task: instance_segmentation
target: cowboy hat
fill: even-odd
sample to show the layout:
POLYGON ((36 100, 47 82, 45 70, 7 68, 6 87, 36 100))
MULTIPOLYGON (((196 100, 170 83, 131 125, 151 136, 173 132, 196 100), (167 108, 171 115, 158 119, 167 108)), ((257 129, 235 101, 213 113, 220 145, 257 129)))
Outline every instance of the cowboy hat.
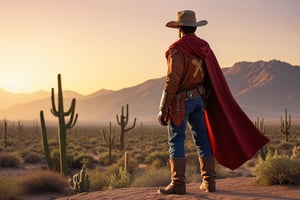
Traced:
POLYGON ((190 10, 182 10, 184 11, 179 11, 176 16, 176 21, 169 21, 166 25, 166 27, 173 28, 178 28, 181 26, 193 26, 191 27, 203 26, 207 24, 207 22, 206 20, 202 20, 197 22, 196 20, 196 16, 194 11, 190 10))

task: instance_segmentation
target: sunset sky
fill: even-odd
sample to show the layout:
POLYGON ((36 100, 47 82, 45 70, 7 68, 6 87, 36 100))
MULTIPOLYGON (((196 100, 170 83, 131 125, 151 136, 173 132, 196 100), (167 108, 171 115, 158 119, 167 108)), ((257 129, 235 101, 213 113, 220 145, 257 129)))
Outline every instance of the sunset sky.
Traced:
POLYGON ((208 19, 208 25, 197 29, 197 35, 209 42, 217 57, 222 67, 228 67, 239 61, 250 61, 278 59, 300 67, 300 0, 294 0, 0 0, 0 88, 13 92, 24 92, 29 93, 41 90, 50 91, 52 87, 57 87, 57 74, 62 73, 63 90, 72 90, 85 95, 92 93, 102 88, 115 90, 136 85, 152 78, 160 78, 166 74, 166 62, 164 54, 169 45, 179 38, 177 30, 164 27, 167 21, 175 20, 177 10, 191 9, 196 12, 197 20, 208 19))

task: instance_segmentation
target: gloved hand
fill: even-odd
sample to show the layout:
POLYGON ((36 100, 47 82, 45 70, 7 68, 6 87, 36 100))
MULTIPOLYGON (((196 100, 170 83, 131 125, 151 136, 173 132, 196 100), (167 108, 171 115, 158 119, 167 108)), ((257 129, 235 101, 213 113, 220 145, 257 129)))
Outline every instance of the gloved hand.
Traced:
POLYGON ((167 126, 168 124, 167 113, 162 111, 159 111, 159 112, 157 116, 159 123, 163 126, 167 126))

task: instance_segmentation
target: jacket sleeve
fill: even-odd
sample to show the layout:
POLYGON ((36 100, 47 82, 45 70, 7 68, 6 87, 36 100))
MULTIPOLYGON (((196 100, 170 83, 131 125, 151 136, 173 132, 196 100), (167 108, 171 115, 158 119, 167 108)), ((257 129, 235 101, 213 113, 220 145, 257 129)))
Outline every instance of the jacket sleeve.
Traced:
POLYGON ((160 110, 163 111, 167 112, 174 99, 175 98, 178 87, 181 80, 182 73, 183 69, 183 59, 178 50, 173 49, 172 51, 171 49, 169 56, 167 60, 168 66, 167 75, 165 83, 165 87, 162 96, 160 106, 160 110))
POLYGON ((184 69, 184 59, 181 55, 179 51, 175 49, 172 49, 170 53, 167 61, 168 65, 167 75, 165 85, 165 90, 168 94, 173 95, 175 95, 178 89, 184 69))

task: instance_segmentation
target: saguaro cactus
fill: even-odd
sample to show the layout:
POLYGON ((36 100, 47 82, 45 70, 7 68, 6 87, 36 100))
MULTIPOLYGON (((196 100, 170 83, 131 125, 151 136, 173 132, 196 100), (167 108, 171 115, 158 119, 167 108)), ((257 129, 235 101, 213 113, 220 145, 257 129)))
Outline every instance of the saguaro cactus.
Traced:
MULTIPOLYGON (((258 116, 255 122, 254 120, 254 124, 257 128, 262 134, 265 134, 266 128, 265 130, 264 121, 263 117, 262 119, 258 119, 260 118, 258 116)), ((265 146, 261 148, 258 153, 259 153, 262 159, 265 160, 267 152, 267 148, 265 146)))
POLYGON ((289 133, 290 135, 291 119, 291 114, 289 114, 289 118, 288 120, 287 113, 287 109, 285 109, 285 111, 284 120, 282 116, 281 118, 281 131, 284 136, 285 136, 285 140, 288 141, 289 133))
POLYGON ((123 105, 122 108, 120 117, 120 119, 118 115, 116 115, 117 121, 117 122, 120 126, 121 127, 120 140, 120 150, 124 150, 125 144, 124 140, 125 138, 125 133, 134 128, 136 123, 136 118, 134 118, 134 121, 132 126, 128 128, 126 128, 127 124, 128 124, 129 116, 129 107, 127 103, 126 108, 126 117, 124 114, 124 109, 123 105))
POLYGON ((67 175, 67 169, 66 142, 66 131, 74 126, 77 120, 78 116, 78 114, 75 115, 75 110, 76 100, 74 97, 72 100, 71 105, 68 111, 65 112, 64 109, 63 94, 60 74, 58 74, 58 96, 57 107, 55 104, 55 100, 54 96, 55 96, 54 92, 54 88, 51 89, 51 97, 52 107, 51 111, 54 116, 58 117, 59 127, 58 133, 59 141, 60 161, 60 169, 62 174, 67 175), (69 122, 65 123, 65 117, 69 117, 69 122))
POLYGON ((8 143, 8 141, 7 137, 8 139, 7 134, 7 120, 5 117, 3 121, 3 125, 4 139, 4 147, 7 147, 8 143))
POLYGON ((112 134, 111 122, 109 122, 109 126, 108 137, 106 134, 104 130, 103 131, 103 135, 104 141, 105 141, 108 148, 109 164, 112 164, 112 149, 115 143, 113 142, 115 142, 115 138, 112 134))
POLYGON ((50 155, 50 152, 48 144, 47 134, 46 123, 45 125, 44 114, 42 110, 40 112, 41 131, 42 143, 44 151, 45 158, 49 169, 53 169, 53 162, 50 155))
POLYGON ((127 174, 128 172, 128 153, 129 152, 125 151, 124 156, 124 170, 127 174))
POLYGON ((254 124, 257 128, 258 130, 259 128, 260 132, 264 134, 265 133, 264 120, 265 119, 259 119, 259 118, 258 116, 255 122, 254 120, 254 124))

